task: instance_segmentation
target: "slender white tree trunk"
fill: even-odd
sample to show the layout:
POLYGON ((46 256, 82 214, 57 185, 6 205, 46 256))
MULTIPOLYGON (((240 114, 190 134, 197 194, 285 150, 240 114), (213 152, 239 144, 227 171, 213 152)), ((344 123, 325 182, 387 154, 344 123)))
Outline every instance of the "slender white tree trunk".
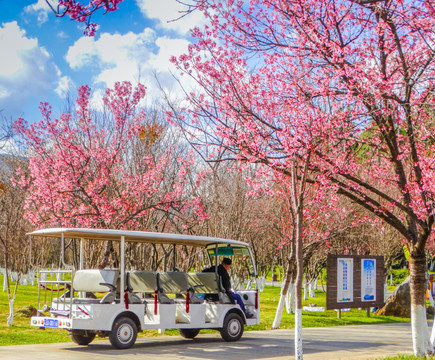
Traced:
POLYGON ((295 302, 295 360, 303 360, 302 328, 302 292, 303 270, 302 235, 302 222, 303 218, 302 211, 302 207, 300 207, 296 213, 296 238, 295 236, 296 244, 295 248, 296 250, 296 264, 297 269, 296 273, 295 296, 296 301, 295 302))
POLYGON ((13 305, 14 303, 14 299, 10 299, 9 302, 9 315, 7 319, 7 324, 8 326, 12 326, 13 325, 14 313, 13 305))
POLYGON ((265 284, 265 276, 261 276, 263 277, 257 279, 257 287, 258 287, 260 292, 264 292, 265 284))
POLYGON ((308 300, 308 291, 309 283, 308 285, 307 281, 305 276, 303 288, 304 290, 304 296, 303 298, 304 300, 308 300))
POLYGON ((3 285, 3 291, 4 293, 7 289, 8 276, 8 272, 5 270, 3 285))
POLYGON ((295 245, 296 273, 295 292, 296 296, 295 307, 295 360, 303 360, 302 327, 302 285, 304 269, 303 266, 303 216, 305 189, 306 179, 308 168, 310 161, 310 155, 307 156, 305 164, 301 178, 298 179, 296 166, 292 166, 291 176, 292 180, 291 193, 295 230, 294 237, 295 245))
POLYGON ((426 302, 425 298, 426 286, 426 258, 424 252, 416 252, 412 253, 409 261, 411 297, 411 324, 412 336, 414 355, 419 356, 425 356, 429 353, 433 353, 433 348, 429 334, 426 315, 426 302))
POLYGON ((302 309, 296 309, 295 312, 295 358, 298 360, 302 360, 303 358, 302 334, 302 309))
POLYGON ((426 310, 425 306, 411 304, 411 324, 412 330, 413 348, 415 356, 425 356, 430 349, 431 348, 429 335, 428 330, 426 314, 426 310))
POLYGON ((316 279, 310 281, 309 286, 309 297, 311 298, 315 297, 315 290, 317 281, 317 277, 316 279))
POLYGON ((285 294, 281 293, 274 320, 272 325, 272 329, 279 329, 280 327, 280 323, 282 318, 282 314, 284 309, 285 303, 285 301, 287 294, 283 295, 285 294))
POLYGON ((274 320, 272 325, 272 329, 278 329, 280 326, 280 324, 284 307, 286 305, 286 301, 290 285, 290 267, 288 267, 288 269, 282 284, 279 302, 277 308, 274 320))
MULTIPOLYGON (((17 292, 18 287, 21 276, 21 272, 17 274, 15 288, 13 294, 11 292, 9 277, 9 275, 8 271, 6 267, 5 275, 7 279, 7 289, 8 293, 9 309, 9 315, 7 319, 7 323, 8 327, 13 325, 14 315, 14 310, 13 305, 16 298, 17 292)), ((8 262, 6 260, 6 266, 7 266, 8 262)))
POLYGON ((289 286, 289 289, 288 294, 286 300, 286 310, 288 314, 293 313, 294 315, 295 311, 295 283, 291 283, 289 286))

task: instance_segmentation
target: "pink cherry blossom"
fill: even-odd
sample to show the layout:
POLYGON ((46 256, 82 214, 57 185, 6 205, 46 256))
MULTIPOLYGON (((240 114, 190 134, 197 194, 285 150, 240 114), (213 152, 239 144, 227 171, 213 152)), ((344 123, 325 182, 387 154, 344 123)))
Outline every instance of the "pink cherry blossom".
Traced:
POLYGON ((97 29, 97 24, 91 22, 91 15, 97 11, 104 10, 104 14, 118 10, 118 5, 124 0, 89 0, 85 1, 69 0, 59 0, 55 2, 49 0, 45 0, 55 14, 60 17, 67 15, 73 20, 82 23, 86 25, 84 33, 89 36, 94 36, 97 29), (53 4, 57 3, 57 5, 53 4))
MULTIPOLYGON (((306 159, 310 158, 307 181, 323 192, 345 196, 355 204, 397 230, 406 242, 411 254, 410 263, 412 282, 412 306, 424 307, 425 248, 429 241, 433 241, 433 227, 435 220, 435 206, 434 123, 433 119, 435 58, 433 43, 435 28, 435 8, 432 0, 402 1, 311 0, 277 1, 264 0, 236 1, 201 0, 196 3, 209 22, 209 26, 192 32, 196 40, 185 54, 173 60, 183 75, 193 78, 201 89, 195 94, 187 94, 192 106, 179 116, 173 113, 172 120, 179 123, 196 137, 192 142, 206 144, 218 154, 225 150, 235 160, 264 165, 274 173, 281 173, 283 184, 300 170, 306 159)), ((427 349, 417 347, 416 354, 426 354, 427 349)), ((262 190, 253 178, 254 191, 262 190)), ((349 209, 333 209, 337 213, 345 213, 349 209)))
POLYGON ((147 220, 155 210, 174 215, 172 221, 176 221, 177 214, 183 214, 183 223, 189 220, 184 214, 189 213, 193 221, 200 221, 205 218, 200 199, 187 193, 186 188, 193 159, 189 157, 177 158, 176 169, 172 160, 175 148, 169 147, 165 150, 154 153, 147 150, 139 135, 143 125, 147 122, 146 114, 138 108, 139 101, 145 96, 145 87, 139 84, 135 88, 129 83, 116 83, 114 88, 107 90, 104 101, 108 110, 104 127, 99 123, 89 106, 90 88, 86 86, 79 87, 75 114, 62 114, 59 119, 52 119, 51 107, 45 103, 40 106, 42 118, 38 123, 28 125, 23 119, 18 119, 15 124, 15 129, 25 140, 29 149, 29 174, 19 171, 19 185, 28 188, 25 217, 38 227, 61 226, 123 228, 142 230, 146 229, 147 220))

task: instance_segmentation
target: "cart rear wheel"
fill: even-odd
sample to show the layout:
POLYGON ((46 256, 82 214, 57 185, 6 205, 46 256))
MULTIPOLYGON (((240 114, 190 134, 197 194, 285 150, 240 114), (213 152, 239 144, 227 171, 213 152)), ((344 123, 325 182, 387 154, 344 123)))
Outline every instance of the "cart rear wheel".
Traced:
POLYGON ((200 330, 201 329, 179 329, 179 332, 181 336, 188 339, 192 339, 196 337, 198 334, 200 330))
POLYGON ((127 349, 134 345, 137 337, 137 327, 134 321, 127 317, 121 317, 115 321, 113 325, 112 330, 109 334, 109 340, 113 346, 119 349, 127 349))
POLYGON ((220 331, 221 335, 224 340, 229 342, 236 341, 240 339, 243 333, 244 329, 244 323, 241 316, 236 313, 231 313, 226 315, 224 322, 223 327, 220 331))
POLYGON ((85 346, 89 344, 93 341, 97 334, 83 331, 72 330, 70 334, 71 340, 78 345, 85 346))

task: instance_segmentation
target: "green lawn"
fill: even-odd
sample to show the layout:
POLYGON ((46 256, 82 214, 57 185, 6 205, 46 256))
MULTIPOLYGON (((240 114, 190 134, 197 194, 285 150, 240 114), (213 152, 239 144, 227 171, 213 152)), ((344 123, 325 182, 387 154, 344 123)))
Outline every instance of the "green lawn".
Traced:
MULTIPOLYGON (((30 344, 35 343, 48 343, 69 341, 70 339, 66 331, 53 330, 40 330, 34 327, 30 327, 30 319, 22 317, 14 317, 14 325, 10 327, 7 324, 7 320, 9 309, 7 292, 0 291, 0 345, 30 344)), ((17 296, 14 305, 15 312, 19 309, 28 305, 37 306, 37 286, 19 286, 17 296)), ((0 284, 3 285, 3 276, 0 276, 0 284)))
POLYGON ((391 357, 387 357, 378 359, 376 360, 431 360, 435 359, 435 357, 431 356, 429 356, 417 357, 413 355, 409 355, 399 354, 399 355, 391 357))
MULTIPOLYGON (((29 326, 29 318, 19 317, 14 317, 14 325, 11 327, 7 326, 6 321, 8 314, 8 303, 7 292, 0 292, 0 345, 8 345, 38 343, 46 343, 70 341, 67 331, 49 329, 43 330, 29 326)), ((337 319, 337 313, 333 310, 326 311, 322 313, 316 312, 303 312, 303 327, 315 327, 349 325, 399 322, 410 321, 408 319, 380 316, 373 316, 367 317, 366 310, 361 310, 353 309, 348 312, 342 312, 341 319, 337 319)), ((264 293, 260 293, 261 311, 261 322, 259 325, 247 327, 246 330, 263 330, 270 329, 275 315, 275 311, 279 300, 280 288, 267 286, 264 293)), ((14 306, 15 311, 25 306, 30 305, 37 306, 37 286, 20 286, 14 306)), ((303 302, 306 305, 314 303, 320 306, 325 306, 326 296, 325 292, 317 291, 315 297, 303 302)), ((281 324, 281 328, 293 328, 294 322, 294 316, 284 311, 281 324)), ((157 331, 146 331, 139 336, 157 336, 157 331)), ((165 334, 178 334, 177 330, 168 330, 165 334)), ((3 284, 3 277, 0 275, 0 284, 3 284)), ((403 358, 405 360, 409 358, 403 358)))

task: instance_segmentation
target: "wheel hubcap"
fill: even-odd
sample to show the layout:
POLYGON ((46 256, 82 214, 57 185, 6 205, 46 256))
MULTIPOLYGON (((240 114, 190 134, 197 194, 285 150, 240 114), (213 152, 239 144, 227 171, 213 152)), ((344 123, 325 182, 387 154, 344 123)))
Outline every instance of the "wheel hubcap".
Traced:
POLYGON ((237 336, 239 333, 241 328, 241 324, 237 320, 233 320, 229 322, 228 327, 228 331, 231 336, 237 336))
POLYGON ((124 324, 119 327, 117 334, 119 341, 124 344, 128 343, 132 339, 133 335, 133 331, 132 327, 128 324, 124 324))

